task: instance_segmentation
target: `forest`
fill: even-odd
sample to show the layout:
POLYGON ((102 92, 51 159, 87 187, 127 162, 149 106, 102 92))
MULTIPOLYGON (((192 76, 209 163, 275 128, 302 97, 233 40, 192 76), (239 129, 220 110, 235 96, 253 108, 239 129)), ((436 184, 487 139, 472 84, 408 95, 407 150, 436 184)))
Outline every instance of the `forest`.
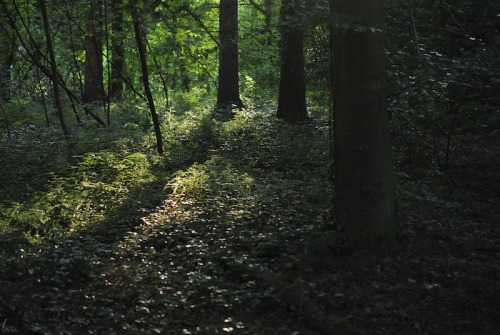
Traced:
POLYGON ((364 335, 499 334, 500 325, 500 2, 496 0, 129 0, 0 0, 0 334, 120 334, 364 335))

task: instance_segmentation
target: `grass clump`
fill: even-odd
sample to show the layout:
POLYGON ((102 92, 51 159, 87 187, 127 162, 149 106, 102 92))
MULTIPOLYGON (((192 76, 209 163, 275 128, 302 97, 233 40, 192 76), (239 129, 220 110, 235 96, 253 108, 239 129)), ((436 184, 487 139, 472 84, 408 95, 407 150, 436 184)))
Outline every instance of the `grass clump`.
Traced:
POLYGON ((230 160, 215 155, 203 163, 195 163, 186 170, 180 170, 174 174, 173 178, 166 186, 171 189, 173 195, 181 195, 194 198, 206 198, 207 196, 238 195, 247 195, 250 191, 254 180, 248 173, 241 171, 233 165, 230 160))

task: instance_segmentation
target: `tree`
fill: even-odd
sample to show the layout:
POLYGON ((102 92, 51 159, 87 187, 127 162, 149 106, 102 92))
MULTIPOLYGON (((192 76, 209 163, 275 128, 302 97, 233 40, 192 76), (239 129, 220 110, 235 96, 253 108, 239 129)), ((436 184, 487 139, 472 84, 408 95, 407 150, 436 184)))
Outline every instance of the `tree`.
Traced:
POLYGON ((46 38, 47 47, 49 54, 51 68, 53 89, 54 98, 58 117, 65 137, 68 138, 69 136, 69 131, 66 125, 60 96, 59 85, 59 79, 56 61, 52 40, 45 0, 39 0, 39 5, 42 12, 43 21, 45 34, 46 38))
POLYGON ((102 9, 99 1, 94 0, 91 3, 86 14, 86 29, 87 35, 85 39, 85 52, 86 56, 85 63, 83 102, 93 102, 102 100, 104 95, 103 80, 103 74, 102 31, 102 9))
POLYGON ((280 79, 277 117, 290 122, 294 122, 308 118, 305 96, 304 62, 303 45, 303 34, 297 14, 298 0, 282 0, 281 6, 280 19, 281 38, 280 47, 280 79))
POLYGON ((344 229, 349 244, 353 248, 391 246, 395 243, 397 234, 395 184, 390 137, 390 124, 387 105, 384 40, 383 28, 384 24, 383 0, 333 0, 336 22, 333 39, 332 97, 334 112, 334 179, 335 191, 334 206, 337 223, 344 229))
POLYGON ((239 107, 243 106, 242 102, 239 95, 238 46, 238 4, 237 0, 220 0, 219 28, 220 39, 219 62, 219 80, 217 100, 217 106, 220 108, 226 108, 235 105, 239 107))
POLYGON ((146 57, 145 44, 143 40, 143 34, 140 23, 139 14, 137 10, 138 4, 134 1, 131 7, 131 12, 133 23, 135 35, 141 66, 143 83, 154 127, 157 145, 157 149, 159 156, 163 155, 163 143, 159 121, 158 116, 156 112, 154 101, 151 91, 149 81, 149 75, 146 57))
MULTIPOLYGON (((8 26, 2 24, 0 27, 0 91, 0 100, 4 101, 8 101, 10 99, 11 83, 11 70, 15 60, 16 45, 15 42, 15 35, 8 26)), ((5 15, 0 13, 0 20, 7 21, 7 19, 3 17, 5 15)))
POLYGON ((121 97, 123 90, 123 76, 125 51, 123 39, 124 35, 123 18, 123 0, 111 0, 111 12, 112 16, 111 27, 112 32, 111 39, 111 83, 109 96, 121 97))

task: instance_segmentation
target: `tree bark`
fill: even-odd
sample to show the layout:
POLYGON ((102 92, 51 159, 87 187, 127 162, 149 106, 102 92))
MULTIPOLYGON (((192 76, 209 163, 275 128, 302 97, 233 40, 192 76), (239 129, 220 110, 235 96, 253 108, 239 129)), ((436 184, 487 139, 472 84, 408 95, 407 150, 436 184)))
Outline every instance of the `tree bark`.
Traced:
POLYGON ((280 19, 281 38, 280 47, 280 81, 277 117, 292 122, 303 120, 308 118, 305 95, 304 57, 303 52, 303 33, 296 12, 298 1, 294 0, 282 0, 281 6, 280 19))
POLYGON ((384 23, 383 0, 333 0, 333 9, 336 14, 333 41, 332 97, 334 112, 334 178, 335 191, 334 208, 337 222, 344 231, 351 249, 390 247, 396 243, 397 233, 395 183, 390 135, 390 123, 387 108, 385 60, 383 27, 384 23))
POLYGON ((238 44, 238 4, 237 0, 220 0, 219 28, 220 40, 219 63, 219 80, 217 102, 218 108, 227 108, 235 105, 241 108, 243 105, 239 95, 238 44))
POLYGON ((111 38, 111 86, 109 95, 120 98, 122 96, 124 83, 123 78, 124 64, 125 66, 124 58, 125 50, 123 40, 124 35, 123 28, 124 21, 123 20, 123 0, 111 0, 111 11, 112 15, 111 28, 112 33, 111 38))
MULTIPOLYGON (((6 102, 10 100, 11 94, 11 69, 14 63, 15 59, 15 53, 16 49, 15 40, 14 34, 7 30, 8 28, 3 26, 1 27, 6 29, 0 29, 0 100, 6 102)), ((4 19, 0 14, 0 19, 4 19)))
POLYGON ((135 4, 132 4, 131 11, 136 41, 140 60, 141 66, 144 89, 146 94, 151 115, 155 132, 156 139, 157 145, 157 149, 159 156, 163 155, 163 144, 160 126, 158 116, 156 112, 155 106, 150 87, 149 80, 149 76, 147 63, 146 58, 145 43, 144 43, 140 24, 139 19, 139 15, 135 6, 135 4))
POLYGON ((63 109, 60 96, 59 85, 59 80, 57 66, 53 46, 50 28, 48 18, 45 0, 39 0, 39 3, 42 13, 44 28, 46 39, 47 47, 49 54, 51 66, 51 70, 53 78, 52 82, 53 86, 53 91, 56 108, 58 117, 65 137, 69 139, 69 131, 67 127, 65 122, 63 109))
POLYGON ((102 37, 102 26, 101 22, 102 10, 100 5, 100 1, 92 1, 86 15, 86 28, 87 36, 85 39, 85 49, 86 53, 85 68, 84 83, 83 102, 94 102, 102 100, 104 91, 103 84, 103 66, 102 37))

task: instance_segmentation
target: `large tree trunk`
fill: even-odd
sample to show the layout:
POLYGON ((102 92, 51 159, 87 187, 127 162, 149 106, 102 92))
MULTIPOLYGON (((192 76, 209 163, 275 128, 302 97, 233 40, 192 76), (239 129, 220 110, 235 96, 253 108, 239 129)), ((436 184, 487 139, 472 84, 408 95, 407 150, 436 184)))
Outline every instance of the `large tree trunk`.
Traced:
POLYGON ((237 0, 220 0, 219 26, 220 40, 219 63, 219 80, 217 102, 217 106, 221 108, 231 107, 233 104, 242 108, 242 103, 239 94, 238 61, 238 4, 237 0))
POLYGON ((124 59, 125 50, 123 40, 124 36, 123 27, 124 22, 123 19, 123 0, 112 0, 111 5, 111 12, 112 16, 111 27, 112 32, 111 39, 111 77, 110 96, 120 97, 122 96, 124 80, 123 81, 124 59))
POLYGON ((85 39, 85 48, 86 54, 84 83, 83 102, 93 102, 102 100, 104 91, 103 86, 103 77, 102 28, 102 9, 99 1, 92 1, 89 9, 86 14, 86 28, 87 36, 85 39))
POLYGON ((334 205, 337 222, 344 230, 351 248, 389 247, 395 244, 397 232, 395 186, 392 151, 390 137, 390 124, 387 107, 385 62, 383 26, 384 22, 383 0, 333 0, 333 9, 336 13, 335 17, 346 22, 335 22, 334 34, 332 96, 334 106, 334 136, 335 196, 334 205))
POLYGON ((280 74, 280 81, 277 117, 285 120, 291 122, 299 121, 308 118, 305 95, 304 59, 303 50, 303 34, 296 10, 299 1, 293 0, 282 0, 280 18, 281 22, 280 63, 281 61, 280 74))

